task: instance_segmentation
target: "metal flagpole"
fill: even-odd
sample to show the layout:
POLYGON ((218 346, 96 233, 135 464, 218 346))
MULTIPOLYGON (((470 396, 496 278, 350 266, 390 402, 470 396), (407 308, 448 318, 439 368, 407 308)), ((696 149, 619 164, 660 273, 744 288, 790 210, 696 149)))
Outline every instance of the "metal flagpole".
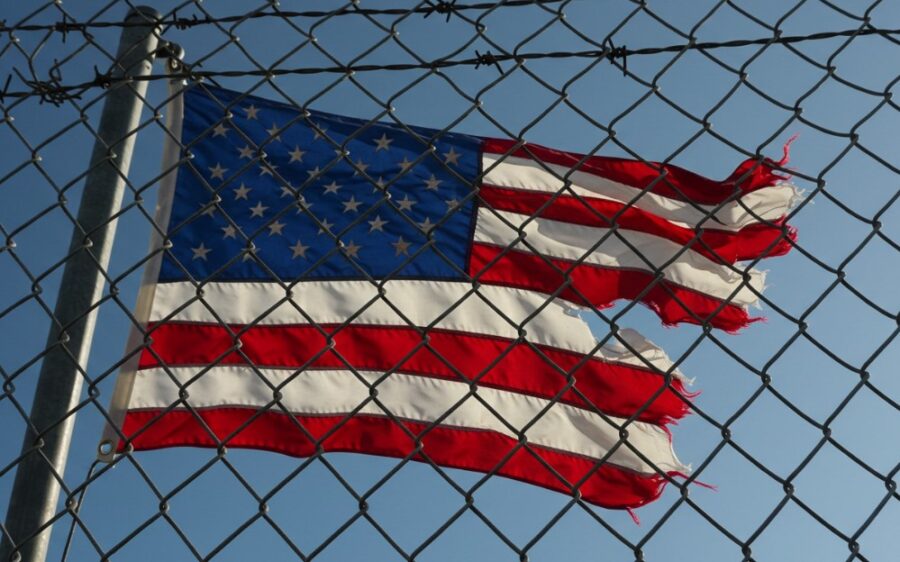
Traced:
MULTIPOLYGON (((74 425, 75 409, 79 401, 97 315, 96 303, 101 299, 116 226, 113 218, 120 208, 148 82, 127 80, 122 82, 114 81, 106 97, 66 264, 40 373, 8 509, 0 553, 0 561, 41 562, 45 560, 74 425)), ((152 72, 152 62, 159 40, 159 12, 149 7, 135 7, 127 15, 112 73, 113 78, 144 76, 152 72)))

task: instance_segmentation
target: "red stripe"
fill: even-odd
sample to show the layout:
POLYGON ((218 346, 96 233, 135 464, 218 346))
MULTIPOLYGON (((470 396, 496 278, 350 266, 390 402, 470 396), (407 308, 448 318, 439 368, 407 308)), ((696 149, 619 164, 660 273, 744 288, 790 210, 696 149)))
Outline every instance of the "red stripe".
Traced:
POLYGON ((585 155, 560 151, 538 145, 530 144, 519 147, 517 141, 496 139, 484 139, 483 151, 487 153, 513 156, 558 165, 603 177, 622 184, 674 199, 706 205, 716 205, 733 198, 774 184, 785 179, 775 171, 780 164, 767 158, 761 162, 746 159, 726 180, 718 181, 709 179, 685 169, 671 165, 617 158, 585 155))
POLYGON ((639 300, 656 312, 664 323, 670 325, 683 322, 697 324, 707 323, 732 333, 759 319, 750 317, 743 307, 729 304, 696 291, 657 278, 649 272, 611 268, 590 264, 575 265, 570 261, 543 257, 528 253, 481 244, 474 244, 468 272, 481 283, 539 291, 550 295, 565 286, 558 296, 581 305, 589 305, 600 308, 608 306, 620 299, 639 300), (566 286, 566 275, 571 281, 566 286), (560 274, 554 266, 566 274, 560 274))
POLYGON ((564 392, 567 382, 564 372, 571 372, 575 382, 574 387, 598 409, 612 415, 628 418, 643 408, 637 419, 662 425, 687 414, 688 404, 679 396, 690 397, 679 379, 673 378, 669 388, 662 376, 643 368, 613 363, 546 346, 537 346, 547 359, 527 344, 503 338, 480 336, 446 330, 430 329, 426 340, 414 327, 354 326, 341 327, 325 325, 319 327, 333 336, 333 346, 321 331, 310 325, 234 326, 227 327, 212 324, 168 323, 151 327, 152 351, 145 349, 139 362, 141 370, 158 366, 249 364, 264 367, 343 369, 349 366, 359 370, 387 371, 393 369, 408 373, 458 381, 477 380, 479 385, 551 399, 558 397, 563 402, 582 407, 588 406, 579 395, 570 389, 564 392), (232 334, 239 334, 240 353, 232 334))
MULTIPOLYGON (((591 197, 556 194, 490 186, 485 185, 480 188, 480 198, 494 209, 600 228, 610 228, 614 224, 621 228, 643 232, 664 238, 685 246, 717 262, 733 263, 738 261, 783 255, 791 249, 796 233, 793 228, 782 226, 783 221, 750 225, 736 232, 707 228, 695 229, 679 226, 652 213, 624 203, 591 197)), ((705 226, 712 227, 715 223, 711 221, 705 226)))
MULTIPOLYGON (((585 501, 608 508, 631 508, 641 506, 659 497, 666 482, 665 477, 640 475, 605 463, 595 471, 595 462, 589 459, 533 445, 518 449, 504 463, 503 459, 517 445, 516 440, 493 432, 444 427, 436 427, 425 433, 430 424, 406 421, 401 423, 414 435, 421 435, 421 450, 437 465, 483 472, 496 470, 497 474, 571 495, 573 490, 536 458, 536 454, 571 485, 588 476, 578 489, 585 501)), ((417 450, 415 441, 398 423, 383 417, 358 415, 349 419, 342 416, 293 416, 271 411, 264 412, 236 434, 232 435, 258 411, 253 409, 237 408, 216 408, 199 411, 201 418, 220 441, 227 438, 226 447, 263 449, 301 457, 311 456, 317 452, 351 452, 403 458, 417 450), (296 421, 313 437, 314 441, 298 428, 296 421), (332 430, 336 430, 320 443, 315 443, 332 430)), ((124 422, 123 431, 126 436, 134 436, 131 443, 137 451, 174 446, 218 447, 217 442, 191 412, 182 410, 163 413, 159 410, 129 411, 124 422)), ((422 455, 415 455, 412 460, 425 461, 422 455)), ((119 450, 124 450, 128 444, 121 442, 119 450)))

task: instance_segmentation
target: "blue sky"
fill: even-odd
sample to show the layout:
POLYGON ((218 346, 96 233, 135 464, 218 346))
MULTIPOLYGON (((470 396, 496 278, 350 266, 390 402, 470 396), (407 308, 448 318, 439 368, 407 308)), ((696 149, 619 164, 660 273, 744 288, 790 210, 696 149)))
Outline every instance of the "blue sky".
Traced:
MULTIPOLYGON (((619 306, 604 313, 656 341, 696 382, 698 411, 674 428, 676 450, 716 491, 692 486, 688 505, 671 486, 658 502, 638 510, 641 526, 621 512, 570 505, 566 496, 495 477, 477 488, 473 512, 446 479, 466 489, 480 480, 477 474, 407 463, 371 494, 367 521, 346 485, 363 495, 399 466, 397 460, 335 453, 310 465, 273 497, 267 514, 305 554, 328 542, 315 559, 403 559, 380 532, 420 560, 519 559, 484 519, 532 560, 634 559, 634 551, 615 536, 639 544, 646 560, 742 560, 741 548, 726 535, 750 542, 753 560, 846 560, 851 550, 828 526, 851 537, 863 526, 888 493, 883 482, 841 451, 841 447, 882 476, 897 468, 900 437, 897 324, 900 251, 872 231, 875 218, 886 239, 900 240, 896 138, 900 113, 884 99, 900 71, 897 44, 879 36, 775 46, 628 57, 628 74, 604 61, 579 58, 534 60, 504 78, 493 68, 455 67, 433 76, 422 70, 359 72, 350 80, 337 74, 289 75, 273 80, 280 91, 319 110, 371 119, 381 111, 368 94, 390 102, 403 122, 485 136, 515 136, 564 150, 669 161, 713 178, 725 177, 749 152, 779 157, 783 143, 796 134, 790 165, 807 197, 791 222, 799 229, 799 249, 765 263, 769 285, 761 312, 767 319, 734 336, 688 326, 665 328, 643 307, 619 306), (756 463, 794 484, 795 496, 770 520, 786 494, 756 463), (759 372, 771 376, 770 388, 762 388, 759 372), (565 89, 571 109, 553 90, 565 89), (833 443, 823 443, 823 427, 829 428, 833 443), (481 111, 470 112, 473 97, 481 101, 481 111), (716 424, 731 428, 727 443, 716 424), (858 387, 864 370, 871 387, 858 387), (615 141, 598 125, 615 130, 615 141), (746 71, 746 84, 732 69, 746 71)), ((99 113, 98 92, 90 91, 75 105, 54 106, 31 100, 11 107, 13 122, 0 124, 0 224, 16 241, 14 253, 0 251, 0 311, 33 292, 26 269, 40 278, 41 293, 0 317, 0 368, 16 375, 14 399, 27 407, 39 365, 28 365, 43 349, 49 319, 38 301, 53 305, 72 224, 58 204, 58 188, 65 191, 68 209, 75 209, 99 113), (31 164, 26 142, 39 148, 40 164, 31 164)), ((259 519, 219 551, 220 543, 259 511, 245 483, 264 495, 304 461, 271 453, 230 450, 225 465, 209 450, 178 449, 137 454, 135 460, 161 493, 169 494, 191 475, 198 475, 172 498, 167 514, 203 557, 215 552, 215 560, 290 559, 292 552, 267 522, 259 519)), ((287 68, 332 66, 323 51, 346 64, 389 35, 370 21, 356 15, 324 19, 296 18, 293 25, 316 34, 318 49, 285 23, 268 17, 235 26, 244 53, 212 26, 167 32, 203 70, 251 70, 250 54, 260 64, 287 68)), ((615 29, 615 45, 637 48, 685 42, 670 26, 703 41, 770 36, 772 32, 731 6, 705 0, 686 3, 651 2, 643 13, 632 2, 574 0, 563 7, 568 25, 597 42, 615 29)), ((481 13, 488 43, 460 18, 377 16, 378 23, 397 29, 401 43, 427 61, 459 50, 458 58, 500 48, 534 52, 595 48, 554 18, 552 7, 510 7, 481 13)), ((101 307, 88 373, 99 378, 100 402, 105 406, 130 325, 125 310, 133 306, 141 272, 127 272, 146 252, 150 223, 134 205, 121 217, 110 270, 121 292, 101 307)), ((159 513, 159 501, 132 462, 108 470, 91 486, 81 517, 103 549, 110 549, 159 513)), ((68 36, 16 33, 39 72, 74 52, 63 68, 64 83, 88 81, 117 43, 117 29, 97 29, 89 47, 77 33, 68 36)), ((848 15, 824 2, 784 3, 767 1, 731 3, 787 35, 858 28, 864 7, 855 2, 841 2, 848 15)), ((159 517, 112 556, 118 560, 194 559, 169 522, 159 517)), ((152 214, 163 134, 147 109, 129 180, 143 195, 142 209, 152 214)), ((866 560, 891 560, 899 548, 900 502, 890 498, 857 540, 866 560)), ((104 419, 90 404, 79 415, 65 480, 77 486, 92 460, 104 419)), ((24 424, 10 398, 0 399, 0 467, 17 456, 24 424)), ((401 46, 389 40, 357 62, 382 64, 415 60, 401 46)), ((119 21, 128 7, 118 2, 112 6, 67 6, 76 17, 119 21)), ((228 88, 280 99, 280 93, 252 76, 219 80, 228 88)), ((0 42, 0 77, 27 66, 27 59, 4 37, 0 42)), ((900 6, 885 3, 870 10, 873 26, 897 28, 900 6)), ((224 1, 202 4, 215 17, 248 12, 244 2, 224 1)), ((72 561, 97 558, 81 532, 74 541, 72 561)), ((165 99, 165 84, 151 83, 147 100, 155 107, 165 99)), ((281 3, 284 10, 336 7, 335 2, 281 3)), ((50 557, 59 559, 65 532, 56 527, 50 557)), ((8 22, 18 22, 27 9, 19 5, 3 8, 8 22)), ((363 7, 410 6, 409 1, 361 1, 363 7)), ((51 23, 61 18, 52 6, 30 22, 51 23)), ((13 478, 0 477, 0 504, 5 505, 13 478)), ((603 319, 588 319, 601 339, 609 332, 603 319)), ((203 14, 196 5, 187 5, 178 15, 203 14)), ((158 2, 161 12, 176 4, 158 2)))

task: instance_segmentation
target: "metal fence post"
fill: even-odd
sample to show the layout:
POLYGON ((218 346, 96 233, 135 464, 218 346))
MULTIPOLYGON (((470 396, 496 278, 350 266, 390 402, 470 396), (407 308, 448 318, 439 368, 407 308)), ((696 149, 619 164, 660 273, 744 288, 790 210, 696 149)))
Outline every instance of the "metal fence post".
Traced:
MULTIPOLYGON (((70 259, 66 262, 43 363, 38 380, 25 438, 6 517, 6 529, 0 549, 0 560, 45 561, 74 424, 75 408, 81 398, 83 375, 87 365, 97 313, 95 304, 101 299, 117 221, 111 219, 120 208, 147 86, 147 81, 113 82, 106 98, 70 248, 70 259)), ((153 57, 159 41, 159 12, 149 7, 135 7, 128 13, 119 44, 113 77, 150 75, 153 57)))

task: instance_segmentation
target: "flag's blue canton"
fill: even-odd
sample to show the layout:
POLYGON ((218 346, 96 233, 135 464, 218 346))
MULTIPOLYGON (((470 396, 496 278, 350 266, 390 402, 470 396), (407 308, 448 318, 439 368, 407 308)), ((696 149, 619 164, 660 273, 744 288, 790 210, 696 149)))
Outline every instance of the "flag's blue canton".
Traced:
POLYGON ((372 277, 443 279, 463 278, 472 237, 475 204, 471 195, 480 166, 480 138, 454 134, 436 135, 435 130, 412 129, 418 137, 398 126, 314 112, 306 116, 289 106, 212 87, 199 86, 186 91, 182 141, 191 164, 179 168, 168 232, 172 243, 171 253, 163 259, 160 281, 188 280, 361 279, 372 277), (428 232, 433 237, 433 247, 427 247, 428 232))

